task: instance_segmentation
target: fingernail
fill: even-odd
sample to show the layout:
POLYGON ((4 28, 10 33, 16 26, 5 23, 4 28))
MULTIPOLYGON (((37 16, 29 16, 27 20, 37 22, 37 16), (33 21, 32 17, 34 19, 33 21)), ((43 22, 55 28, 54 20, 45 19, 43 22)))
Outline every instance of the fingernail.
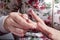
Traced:
POLYGON ((26 19, 28 19, 28 15, 26 14, 25 14, 22 16, 26 19))

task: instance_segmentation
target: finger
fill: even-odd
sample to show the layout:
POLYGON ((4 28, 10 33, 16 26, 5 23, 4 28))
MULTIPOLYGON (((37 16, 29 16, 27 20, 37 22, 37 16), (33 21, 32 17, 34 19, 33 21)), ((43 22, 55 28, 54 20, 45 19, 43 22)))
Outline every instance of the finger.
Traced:
POLYGON ((30 10, 29 13, 37 22, 43 22, 42 19, 39 18, 36 14, 36 12, 35 14, 33 10, 30 10))
POLYGON ((27 14, 23 14, 23 18, 28 22, 30 23, 34 23, 32 20, 28 19, 28 15, 27 14))
POLYGON ((10 32, 18 36, 24 36, 25 33, 24 30, 17 28, 10 26, 12 27, 9 27, 10 32))
POLYGON ((28 22, 30 23, 34 23, 32 20, 28 19, 28 15, 27 14, 23 14, 23 18, 28 22))
POLYGON ((25 20, 28 19, 28 15, 27 14, 23 14, 23 17, 25 20))
POLYGON ((22 16, 22 14, 20 13, 17 15, 22 16))
POLYGON ((26 22, 26 20, 22 18, 22 17, 17 14, 13 15, 10 17, 13 19, 19 24, 25 28, 25 27, 29 29, 30 27, 31 29, 31 25, 30 24, 26 22))
POLYGON ((30 23, 34 23, 32 20, 28 19, 28 15, 27 14, 23 14, 23 18, 28 22, 30 23))
POLYGON ((33 20, 28 19, 29 24, 30 22, 31 28, 35 28, 34 29, 37 27, 37 23, 32 21, 33 20))
POLYGON ((38 25, 37 30, 40 30, 41 32, 42 28, 42 24, 39 22, 37 22, 37 27, 38 25))
POLYGON ((14 21, 12 18, 9 18, 9 25, 16 27, 16 28, 25 29, 27 30, 27 28, 26 28, 23 26, 22 26, 14 21))
POLYGON ((26 29, 26 28, 20 25, 15 22, 14 21, 14 20, 9 17, 9 19, 7 19, 7 21, 8 27, 12 26, 18 28, 27 30, 26 29))
POLYGON ((17 14, 15 14, 10 17, 23 27, 28 29, 32 29, 33 27, 31 26, 33 25, 27 22, 26 21, 26 20, 22 18, 22 17, 17 14))
POLYGON ((8 26, 12 25, 10 21, 10 17, 6 19, 6 25, 8 26))
POLYGON ((28 15, 27 14, 23 14, 23 17, 27 22, 32 23, 33 23, 33 21, 29 19, 28 20, 28 15))
POLYGON ((8 15, 14 14, 12 15, 16 14, 23 15, 21 13, 17 12, 12 12, 8 15))
POLYGON ((20 36, 24 36, 24 35, 26 31, 22 29, 16 28, 16 33, 20 34, 18 35, 20 36))
POLYGON ((34 24, 35 22, 29 19, 27 19, 27 22, 34 24))
POLYGON ((14 25, 15 26, 19 26, 19 24, 15 22, 12 18, 9 18, 9 23, 13 26, 14 25))
POLYGON ((21 23, 26 23, 26 21, 20 16, 17 14, 13 14, 15 15, 11 15, 11 18, 16 21, 16 22, 20 24, 21 23))

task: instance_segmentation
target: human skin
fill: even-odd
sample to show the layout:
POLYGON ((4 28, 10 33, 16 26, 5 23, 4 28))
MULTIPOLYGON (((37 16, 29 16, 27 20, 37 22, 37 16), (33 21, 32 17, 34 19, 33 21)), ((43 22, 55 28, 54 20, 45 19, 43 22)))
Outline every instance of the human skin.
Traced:
POLYGON ((50 40, 60 40, 60 31, 50 27, 46 25, 42 19, 35 14, 33 10, 30 10, 29 13, 33 18, 33 20, 34 18, 37 24, 37 28, 36 29, 40 31, 46 35, 50 38, 52 39, 50 40))
POLYGON ((21 35, 21 37, 24 36, 25 32, 27 32, 27 30, 31 29, 35 29, 36 27, 35 28, 36 24, 35 26, 36 23, 32 22, 34 21, 29 20, 27 14, 23 14, 16 12, 11 12, 7 17, 5 20, 4 24, 4 28, 5 28, 7 32, 8 30, 8 34, 9 32, 14 34, 20 37, 21 35))
POLYGON ((52 40, 60 40, 60 35, 59 34, 60 34, 60 31, 53 28, 52 28, 46 25, 43 20, 34 13, 33 10, 30 10, 29 13, 33 17, 33 19, 35 19, 36 22, 34 22, 31 20, 27 18, 24 14, 15 14, 15 12, 11 14, 6 18, 4 26, 7 31, 9 30, 9 32, 10 32, 18 36, 23 36, 25 31, 29 30, 29 29, 36 29, 42 32, 43 33, 48 36, 48 37, 51 38, 52 40), (11 20, 11 19, 13 19, 11 20), (26 18, 25 17, 26 17, 26 18))

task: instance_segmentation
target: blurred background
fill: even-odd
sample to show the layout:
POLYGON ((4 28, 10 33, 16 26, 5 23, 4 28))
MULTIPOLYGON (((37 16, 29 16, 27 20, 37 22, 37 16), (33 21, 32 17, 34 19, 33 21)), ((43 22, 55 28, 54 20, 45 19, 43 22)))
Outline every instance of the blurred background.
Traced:
MULTIPOLYGON (((52 27, 57 29, 60 30, 60 0, 53 0, 55 1, 49 0, 0 0, 0 16, 7 15, 11 12, 17 12, 19 9, 19 12, 24 13, 28 13, 28 9, 32 9, 40 18, 44 20, 44 21, 48 26, 52 26, 52 27)), ((48 39, 49 40, 49 39, 44 36, 43 38, 46 38, 46 40, 48 39)), ((41 34, 39 32, 40 36, 41 36, 41 34)), ((38 34, 38 33, 37 32, 37 34, 38 34)), ((35 34, 34 33, 34 35, 35 35, 35 34)), ((43 33, 42 35, 43 36, 43 33)), ((38 39, 37 38, 37 40, 38 40, 38 39)))

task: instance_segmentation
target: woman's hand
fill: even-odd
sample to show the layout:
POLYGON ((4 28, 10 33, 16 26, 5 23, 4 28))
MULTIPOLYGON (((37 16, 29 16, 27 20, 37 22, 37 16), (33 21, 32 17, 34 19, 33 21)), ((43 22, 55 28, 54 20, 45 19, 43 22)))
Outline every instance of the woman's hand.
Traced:
POLYGON ((33 20, 34 18, 37 24, 37 28, 35 28, 39 30, 46 35, 53 40, 60 40, 60 31, 50 27, 46 25, 42 19, 35 14, 33 10, 30 10, 29 13, 33 18, 33 20))
MULTIPOLYGON (((46 25, 42 19, 38 16, 37 17, 36 12, 35 14, 33 10, 29 10, 28 12, 30 16, 31 14, 32 18, 36 21, 36 23, 40 24, 44 26, 46 26, 46 25)), ((38 25, 37 28, 39 28, 38 25)))
POLYGON ((11 14, 10 12, 10 16, 9 14, 5 21, 4 26, 6 30, 18 36, 24 36, 24 34, 27 30, 31 29, 35 29, 36 27, 36 23, 35 23, 28 19, 28 16, 25 14, 20 14, 16 12, 12 12, 11 14))

